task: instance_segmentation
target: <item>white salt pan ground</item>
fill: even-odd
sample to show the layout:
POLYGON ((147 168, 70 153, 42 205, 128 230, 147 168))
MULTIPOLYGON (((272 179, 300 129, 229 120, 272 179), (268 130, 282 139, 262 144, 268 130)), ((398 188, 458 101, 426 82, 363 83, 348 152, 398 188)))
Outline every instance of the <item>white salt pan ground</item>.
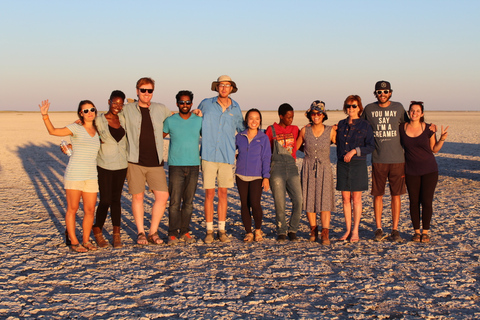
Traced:
MULTIPOLYGON (((236 188, 229 191, 229 209, 227 227, 233 241, 225 245, 217 242, 208 246, 200 242, 190 246, 140 246, 133 244, 136 237, 134 220, 131 214, 131 198, 125 190, 123 200, 122 239, 126 247, 116 250, 111 248, 87 254, 71 253, 64 243, 64 216, 66 204, 62 178, 67 160, 58 147, 61 138, 48 136, 39 113, 0 113, 0 302, 0 319, 32 318, 67 319, 75 318, 210 319, 339 318, 369 319, 376 318, 415 319, 480 319, 480 220, 478 195, 480 190, 480 112, 431 112, 427 114, 427 122, 450 125, 450 137, 437 157, 440 169, 440 177, 436 193, 430 244, 373 242, 374 221, 371 196, 364 192, 364 212, 360 230, 361 242, 352 245, 333 241, 331 246, 325 247, 307 242, 308 226, 306 215, 302 217, 299 242, 282 244, 276 243, 273 202, 270 191, 263 196, 265 242, 245 245, 236 188)), ((198 238, 204 238, 203 191, 199 184, 192 223, 192 234, 198 238)), ((336 193, 337 211, 332 214, 331 236, 334 240, 343 234, 343 217, 340 194, 336 193)), ((403 196, 400 226, 402 237, 409 240, 412 232, 408 208, 408 196, 403 196)), ((62 126, 74 121, 75 115, 71 113, 50 113, 55 126, 62 126)), ((387 196, 385 203, 384 228, 390 232, 390 200, 387 196)), ((330 112, 327 124, 332 124, 345 117, 339 112, 330 112)), ((278 120, 275 112, 264 113, 264 126, 278 120)), ((307 122, 300 111, 293 123, 302 126, 307 122)), ((161 231, 166 241, 167 213, 162 220, 161 231)), ((148 193, 146 206, 149 213, 152 197, 148 193)), ((111 234, 111 222, 108 218, 105 229, 111 234)), ((80 209, 77 227, 79 235, 82 213, 80 209)), ((147 213, 146 227, 151 223, 147 213)))

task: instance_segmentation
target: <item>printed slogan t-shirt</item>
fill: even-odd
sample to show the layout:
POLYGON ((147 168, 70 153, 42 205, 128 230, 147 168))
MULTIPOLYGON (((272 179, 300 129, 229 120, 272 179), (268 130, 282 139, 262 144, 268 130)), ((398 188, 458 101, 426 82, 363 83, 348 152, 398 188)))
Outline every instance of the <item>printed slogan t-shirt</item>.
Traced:
POLYGON ((385 163, 389 164, 394 163, 405 163, 404 152, 400 141, 399 128, 399 124, 408 120, 408 116, 401 103, 392 101, 388 107, 379 107, 378 102, 372 103, 367 105, 362 113, 362 117, 369 122, 372 126, 375 142, 375 149, 372 155, 372 163, 385 163))

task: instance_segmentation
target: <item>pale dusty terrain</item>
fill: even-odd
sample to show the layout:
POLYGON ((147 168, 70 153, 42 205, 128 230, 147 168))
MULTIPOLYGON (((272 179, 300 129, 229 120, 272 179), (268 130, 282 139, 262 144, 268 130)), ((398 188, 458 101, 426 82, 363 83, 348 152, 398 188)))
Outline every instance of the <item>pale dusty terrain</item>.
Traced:
MULTIPOLYGON (((123 204, 122 238, 126 247, 115 250, 111 248, 84 254, 72 253, 64 243, 64 216, 66 204, 62 178, 68 158, 59 151, 60 138, 47 135, 39 113, 0 112, 0 319, 30 318, 67 319, 78 318, 205 319, 344 318, 363 319, 381 318, 410 319, 480 319, 480 215, 479 211, 480 171, 480 112, 428 112, 426 121, 450 126, 448 142, 437 156, 441 176, 436 190, 431 244, 373 242, 374 221, 371 195, 364 193, 364 212, 360 229, 361 242, 354 244, 334 242, 329 247, 307 242, 308 223, 303 215, 299 234, 301 241, 283 244, 276 242, 273 202, 270 191, 263 196, 265 242, 245 245, 242 241, 243 233, 236 188, 229 190, 229 209, 227 225, 232 243, 206 245, 201 242, 188 246, 139 246, 134 244, 136 233, 131 208, 131 198, 124 188, 123 204)), ((192 224, 192 234, 197 238, 204 238, 203 191, 199 183, 192 224)), ((340 195, 336 192, 337 211, 332 213, 331 237, 335 239, 342 235, 344 223, 340 195)), ((408 208, 408 197, 403 195, 400 228, 402 237, 409 241, 412 231, 408 208)), ((65 125, 75 120, 75 113, 52 113, 51 118, 56 127, 65 125)), ((390 200, 386 197, 383 223, 386 231, 390 231, 390 200)), ((264 112, 264 128, 278 119, 275 112, 264 112)), ((340 112, 330 112, 327 124, 333 124, 345 116, 340 112)), ((297 112, 294 123, 302 127, 307 121, 302 112, 297 112)), ((166 241, 168 217, 166 213, 161 224, 161 231, 166 241)), ((77 219, 77 234, 80 235, 82 215, 81 209, 77 219)), ((148 193, 146 206, 149 213, 153 197, 148 193)), ((111 222, 108 218, 105 229, 111 234, 111 222)), ((147 213, 146 226, 150 225, 150 217, 147 213)), ((335 150, 332 146, 332 161, 335 150)))

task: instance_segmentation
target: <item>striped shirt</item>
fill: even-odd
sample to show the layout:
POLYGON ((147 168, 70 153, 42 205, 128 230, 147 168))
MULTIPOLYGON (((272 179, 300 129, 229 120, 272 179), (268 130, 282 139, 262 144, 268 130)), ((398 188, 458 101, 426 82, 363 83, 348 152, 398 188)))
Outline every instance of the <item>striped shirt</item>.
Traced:
POLYGON ((64 179, 66 181, 72 181, 95 180, 97 179, 97 161, 96 163, 97 156, 100 146, 100 140, 97 132, 92 138, 84 127, 75 123, 66 126, 72 132, 71 141, 73 149, 73 153, 69 160, 69 162, 65 172, 64 179))

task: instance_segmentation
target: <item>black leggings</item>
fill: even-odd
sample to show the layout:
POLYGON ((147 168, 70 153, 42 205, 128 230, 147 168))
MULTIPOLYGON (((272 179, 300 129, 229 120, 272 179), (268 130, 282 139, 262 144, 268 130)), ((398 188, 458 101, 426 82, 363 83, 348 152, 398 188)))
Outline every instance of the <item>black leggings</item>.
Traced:
POLYGON ((237 177, 236 178, 236 182, 240 197, 241 205, 241 215, 244 226, 247 234, 252 232, 252 221, 251 214, 253 217, 256 229, 260 229, 262 225, 263 213, 261 205, 262 185, 263 179, 259 179, 251 181, 244 181, 237 177), (252 209, 250 215, 250 208, 252 209))
POLYGON ((438 179, 438 171, 420 176, 416 176, 406 175, 406 181, 410 202, 410 213, 413 226, 415 230, 420 229, 420 217, 421 215, 423 230, 430 230, 430 223, 433 212, 433 205, 432 207, 434 193, 438 179), (420 214, 420 205, 422 207, 422 211, 420 214))
POLYGON ((100 201, 97 208, 96 215, 96 220, 94 226, 95 227, 103 228, 108 212, 109 207, 110 207, 112 223, 113 226, 120 226, 121 218, 121 197, 127 171, 127 169, 115 170, 108 170, 97 166, 98 176, 98 180, 100 195, 100 201))

